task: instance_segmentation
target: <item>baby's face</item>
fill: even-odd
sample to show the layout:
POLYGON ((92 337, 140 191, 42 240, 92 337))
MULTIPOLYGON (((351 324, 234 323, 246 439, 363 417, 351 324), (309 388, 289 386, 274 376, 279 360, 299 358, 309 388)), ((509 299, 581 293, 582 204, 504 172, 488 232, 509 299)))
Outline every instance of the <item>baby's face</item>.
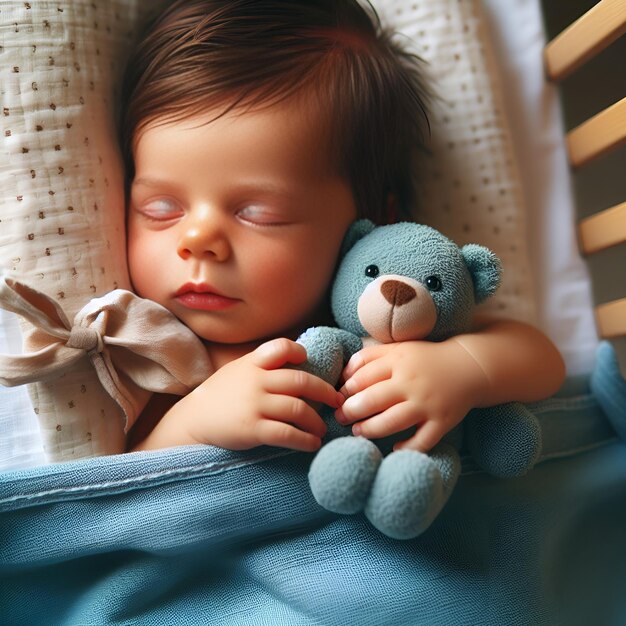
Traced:
POLYGON ((128 255, 131 279, 138 294, 164 305, 201 337, 212 342, 233 344, 255 341, 276 336, 290 336, 315 321, 315 315, 323 305, 345 230, 357 215, 349 183, 332 170, 316 117, 304 108, 283 104, 262 110, 242 113, 234 111, 206 125, 209 116, 160 126, 152 123, 137 139, 134 150, 136 175, 132 185, 128 221, 128 255))

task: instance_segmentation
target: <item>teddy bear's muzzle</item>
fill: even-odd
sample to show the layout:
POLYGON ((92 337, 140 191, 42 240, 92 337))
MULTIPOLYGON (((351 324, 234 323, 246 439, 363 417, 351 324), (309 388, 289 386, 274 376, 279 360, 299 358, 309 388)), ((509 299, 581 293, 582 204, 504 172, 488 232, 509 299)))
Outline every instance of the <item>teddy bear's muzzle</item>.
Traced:
POLYGON ((398 275, 382 275, 370 283, 363 292, 359 300, 357 310, 360 321, 367 334, 382 343, 420 339, 428 336, 436 324, 437 316, 436 307, 428 290, 418 281, 398 275))

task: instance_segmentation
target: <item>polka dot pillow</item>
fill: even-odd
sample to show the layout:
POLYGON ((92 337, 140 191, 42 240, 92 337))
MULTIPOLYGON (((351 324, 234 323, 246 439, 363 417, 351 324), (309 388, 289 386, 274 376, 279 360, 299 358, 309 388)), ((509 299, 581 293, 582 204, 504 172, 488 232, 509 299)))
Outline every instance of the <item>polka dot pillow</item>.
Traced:
POLYGON ((410 43, 412 50, 426 62, 434 92, 430 108, 431 140, 430 149, 432 153, 424 162, 419 176, 422 194, 416 219, 439 229, 460 245, 476 241, 494 250, 503 262, 504 281, 497 293, 482 307, 490 313, 535 323, 537 317, 528 247, 526 215, 519 174, 514 158, 511 139, 493 47, 479 0, 378 0, 374 3, 384 23, 392 24, 410 43))
MULTIPOLYGON (((106 2, 68 1, 3 2, 0 11, 0 88, 2 95, 0 230, 0 270, 55 299, 70 320, 93 296, 100 296, 116 288, 129 288, 125 257, 123 173, 116 143, 115 112, 116 85, 137 25, 145 20, 150 3, 126 2, 115 0, 106 2)), ((124 447, 123 419, 120 410, 102 388, 86 357, 57 380, 29 385, 32 406, 39 419, 46 455, 52 462, 123 451, 124 447)), ((27 337, 33 328, 25 323, 22 328, 27 337)))

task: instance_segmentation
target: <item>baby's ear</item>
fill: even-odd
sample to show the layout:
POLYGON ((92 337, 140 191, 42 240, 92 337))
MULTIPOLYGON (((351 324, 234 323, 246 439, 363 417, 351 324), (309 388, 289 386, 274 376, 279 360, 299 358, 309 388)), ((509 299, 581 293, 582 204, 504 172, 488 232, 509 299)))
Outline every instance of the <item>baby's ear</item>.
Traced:
POLYGON ((341 247, 340 254, 340 258, 343 258, 347 253, 356 243, 358 241, 366 235, 376 228, 374 223, 367 219, 361 219, 352 223, 345 234, 341 247))
POLYGON ((474 292, 475 300, 477 304, 483 301, 493 294, 497 289, 500 283, 502 268, 500 260, 497 255, 487 248, 476 244, 467 244, 461 248, 461 253, 472 278, 474 285, 474 292))

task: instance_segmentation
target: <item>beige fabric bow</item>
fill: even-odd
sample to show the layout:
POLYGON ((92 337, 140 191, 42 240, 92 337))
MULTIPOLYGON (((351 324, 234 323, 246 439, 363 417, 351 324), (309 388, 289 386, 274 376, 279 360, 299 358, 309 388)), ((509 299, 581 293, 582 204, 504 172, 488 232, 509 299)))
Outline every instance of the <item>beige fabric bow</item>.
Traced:
POLYGON ((126 290, 118 289, 98 298, 94 298, 77 313, 71 325, 58 303, 47 295, 4 275, 0 280, 0 307, 20 315, 35 327, 25 336, 24 355, 0 355, 0 383, 7 387, 56 378, 82 358, 88 355, 102 385, 123 411, 126 419, 126 430, 134 423, 142 407, 134 397, 142 397, 137 388, 157 392, 184 395, 211 375, 214 370, 206 350, 199 338, 166 309, 155 302, 141 298, 126 290))

